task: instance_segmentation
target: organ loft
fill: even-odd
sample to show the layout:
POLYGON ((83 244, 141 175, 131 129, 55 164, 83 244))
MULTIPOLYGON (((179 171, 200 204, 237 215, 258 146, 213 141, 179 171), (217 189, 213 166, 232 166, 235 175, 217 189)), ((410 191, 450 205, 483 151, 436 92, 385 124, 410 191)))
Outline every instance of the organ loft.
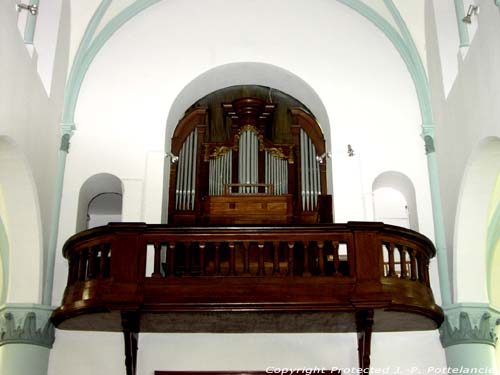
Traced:
POLYGON ((421 234, 408 229, 376 222, 353 222, 333 224, 332 199, 327 190, 325 141, 320 127, 311 112, 296 100, 281 92, 258 86, 238 86, 214 92, 193 104, 178 123, 171 140, 171 162, 168 196, 168 224, 112 223, 75 234, 64 244, 63 253, 68 262, 68 279, 61 306, 52 313, 52 321, 60 329, 124 332, 126 375, 136 375, 139 332, 202 332, 241 333, 270 332, 357 332, 359 368, 369 369, 372 332, 386 332, 436 329, 443 320, 443 312, 435 302, 430 285, 429 262, 436 252, 433 243, 421 234))

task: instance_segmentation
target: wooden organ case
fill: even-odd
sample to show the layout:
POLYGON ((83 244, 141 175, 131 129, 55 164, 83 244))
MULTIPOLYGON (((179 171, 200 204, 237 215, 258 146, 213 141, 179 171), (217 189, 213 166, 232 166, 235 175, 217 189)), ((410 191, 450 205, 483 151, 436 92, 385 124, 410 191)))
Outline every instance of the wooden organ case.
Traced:
POLYGON ((306 109, 299 107, 286 107, 287 115, 280 118, 281 136, 272 136, 277 132, 273 128, 277 122, 273 116, 278 105, 256 97, 242 97, 227 103, 220 103, 222 110, 216 112, 223 117, 218 132, 211 127, 211 112, 208 107, 195 107, 182 118, 173 135, 171 153, 178 156, 177 162, 171 164, 169 199, 169 223, 179 225, 292 224, 332 223, 332 200, 326 189, 326 161, 325 141, 318 123, 306 109))

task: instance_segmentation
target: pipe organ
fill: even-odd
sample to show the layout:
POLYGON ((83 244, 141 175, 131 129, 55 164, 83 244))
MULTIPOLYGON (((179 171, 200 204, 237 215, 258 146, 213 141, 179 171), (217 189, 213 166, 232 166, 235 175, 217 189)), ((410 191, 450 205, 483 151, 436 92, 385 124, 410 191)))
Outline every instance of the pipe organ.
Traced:
POLYGON ((234 100, 230 103, 222 103, 225 128, 229 135, 225 137, 214 135, 214 130, 210 128, 210 113, 207 108, 198 107, 187 113, 177 126, 172 139, 172 153, 178 156, 178 162, 171 165, 169 203, 169 223, 182 225, 279 224, 332 222, 331 196, 326 194, 326 166, 318 156, 325 152, 325 143, 319 126, 312 115, 302 108, 288 108, 289 124, 279 124, 288 133, 280 138, 288 138, 288 142, 274 142, 272 135, 273 113, 279 103, 269 103, 259 98, 245 97, 234 100))

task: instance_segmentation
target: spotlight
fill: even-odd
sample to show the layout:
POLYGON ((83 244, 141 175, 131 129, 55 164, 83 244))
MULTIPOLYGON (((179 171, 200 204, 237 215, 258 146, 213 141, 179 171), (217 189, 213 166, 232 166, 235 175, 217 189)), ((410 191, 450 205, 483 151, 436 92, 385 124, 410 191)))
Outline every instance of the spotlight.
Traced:
POLYGON ((30 5, 22 3, 17 3, 16 6, 16 10, 19 12, 24 9, 24 10, 28 10, 32 15, 37 15, 38 13, 38 5, 36 4, 30 4, 30 5))
POLYGON ((465 23, 470 24, 472 23, 472 16, 475 15, 477 16, 479 13, 480 8, 476 5, 472 4, 470 4, 466 16, 461 20, 465 23))

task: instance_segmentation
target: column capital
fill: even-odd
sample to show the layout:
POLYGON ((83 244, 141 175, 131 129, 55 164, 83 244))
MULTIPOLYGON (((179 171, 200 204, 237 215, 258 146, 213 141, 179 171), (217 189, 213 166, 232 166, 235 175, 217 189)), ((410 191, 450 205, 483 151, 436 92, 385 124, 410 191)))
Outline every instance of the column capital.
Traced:
POLYGON ((60 126, 61 135, 68 134, 71 136, 76 129, 76 126, 74 122, 62 122, 61 121, 60 126))
POLYGON ((75 123, 73 122, 65 122, 67 123, 62 122, 60 125, 61 135, 60 150, 69 154, 70 140, 73 134, 76 129, 75 123))
POLYGON ((435 124, 431 123, 427 123, 429 124, 423 124, 421 125, 422 131, 421 137, 424 138, 426 137, 424 136, 430 136, 434 138, 435 132, 435 124))
POLYGON ((492 307, 488 304, 476 303, 459 303, 444 308, 445 315, 445 319, 439 330, 441 343, 444 348, 454 345, 463 344, 486 344, 496 346, 497 337, 495 331, 495 327, 500 324, 500 311, 492 307))
POLYGON ((435 151, 434 139, 435 133, 435 128, 434 124, 422 124, 422 131, 421 136, 423 139, 425 143, 425 150, 426 154, 434 153, 435 151))
POLYGON ((55 330, 53 325, 50 321, 50 317, 54 307, 44 305, 32 304, 7 304, 0 307, 0 346, 8 344, 26 344, 52 348, 55 337, 55 330))

